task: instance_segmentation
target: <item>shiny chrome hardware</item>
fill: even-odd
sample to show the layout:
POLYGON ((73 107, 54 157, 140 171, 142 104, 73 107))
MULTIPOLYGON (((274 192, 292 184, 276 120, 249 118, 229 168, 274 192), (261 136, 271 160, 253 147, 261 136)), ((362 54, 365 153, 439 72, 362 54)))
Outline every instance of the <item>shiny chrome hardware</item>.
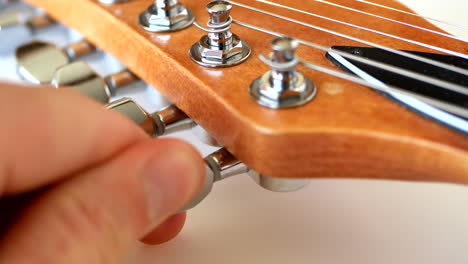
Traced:
POLYGON ((239 64, 246 60, 250 56, 251 52, 250 46, 236 35, 231 32, 231 28, 232 18, 229 16, 232 6, 228 1, 212 1, 207 4, 207 8, 210 18, 207 24, 208 28, 204 28, 197 23, 195 25, 208 33, 190 48, 189 54, 194 62, 205 67, 227 67, 239 64))
POLYGON ((16 50, 16 56, 18 67, 18 74, 24 79, 36 84, 46 84, 51 82, 57 69, 65 65, 75 58, 95 51, 95 47, 85 40, 71 44, 63 49, 54 44, 40 41, 35 41, 20 47, 16 50))
POLYGON ((300 62, 295 54, 298 44, 294 39, 286 37, 279 37, 272 40, 271 45, 273 51, 268 60, 262 56, 260 57, 265 63, 271 67, 271 71, 269 71, 253 82, 250 87, 250 95, 258 104, 271 108, 280 108, 293 107, 305 104, 314 98, 316 94, 316 88, 313 82, 302 74, 296 71, 296 65, 300 62))
POLYGON ((195 18, 192 12, 176 0, 155 0, 153 4, 144 12, 139 16, 138 21, 141 27, 148 31, 153 32, 170 32, 180 30, 185 28, 189 26, 194 22, 195 18))
POLYGON ((192 201, 187 204, 179 211, 181 212, 186 211, 194 207, 204 200, 211 191, 215 182, 223 180, 232 176, 239 175, 248 172, 248 168, 240 162, 230 153, 226 149, 222 148, 206 157, 205 159, 206 171, 206 175, 203 186, 201 190, 192 201))
POLYGON ((34 15, 32 16, 28 14, 19 12, 7 13, 9 14, 0 15, 0 39, 2 40, 2 44, 0 47, 0 53, 6 53, 14 51, 15 48, 23 43, 25 39, 26 39, 40 29, 45 28, 55 23, 53 20, 46 15, 34 15))
POLYGON ((174 105, 172 105, 162 110, 152 114, 147 112, 136 103, 136 102, 129 98, 124 98, 108 105, 107 108, 114 110, 128 117, 143 129, 148 135, 156 137, 183 130, 189 129, 193 126, 193 122, 180 110, 174 105))
POLYGON ((306 186, 310 183, 310 179, 296 179, 280 178, 264 176, 254 171, 250 170, 248 173, 251 178, 259 185, 265 189, 276 192, 291 192, 299 190, 306 186))
POLYGON ((225 148, 221 148, 221 149, 209 155, 205 158, 206 170, 206 175, 202 189, 193 200, 186 205, 179 211, 182 212, 191 209, 200 203, 211 191, 215 182, 221 181, 230 177, 247 173, 251 176, 252 179, 262 187, 268 190, 276 192, 289 192, 296 191, 306 186, 311 181, 307 179, 297 179, 275 178, 261 175, 250 169, 244 164, 238 160, 225 148))
POLYGON ((78 61, 61 67, 55 72, 52 84, 57 88, 68 87, 72 88, 97 101, 103 104, 109 103, 111 95, 115 93, 115 90, 128 84, 140 80, 134 74, 127 70, 124 70, 120 72, 103 78, 100 76, 85 62, 78 61))
POLYGON ((17 2, 17 0, 0 0, 0 7, 1 7, 8 4, 15 2, 17 2))

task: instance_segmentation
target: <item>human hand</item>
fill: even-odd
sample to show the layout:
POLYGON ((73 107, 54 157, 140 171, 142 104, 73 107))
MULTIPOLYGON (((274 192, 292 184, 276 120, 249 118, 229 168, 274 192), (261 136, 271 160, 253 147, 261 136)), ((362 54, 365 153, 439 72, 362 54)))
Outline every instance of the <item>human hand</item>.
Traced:
POLYGON ((205 171, 202 159, 196 150, 188 144, 174 139, 151 139, 129 120, 79 95, 70 89, 59 89, 47 88, 35 89, 12 85, 0 84, 0 120, 3 124, 0 133, 0 202, 1 218, 0 263, 68 263, 116 263, 121 259, 134 241, 142 238, 143 242, 154 244, 167 241, 179 233, 185 221, 185 214, 173 215, 200 190, 205 171))

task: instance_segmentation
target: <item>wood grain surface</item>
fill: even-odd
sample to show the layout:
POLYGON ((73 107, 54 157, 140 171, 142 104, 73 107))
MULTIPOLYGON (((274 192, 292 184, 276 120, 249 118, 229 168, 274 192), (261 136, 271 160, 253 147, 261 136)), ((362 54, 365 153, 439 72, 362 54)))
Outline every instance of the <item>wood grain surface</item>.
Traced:
MULTIPOLYGON (((468 183, 468 138, 415 114, 379 95, 370 89, 304 68, 299 69, 316 83, 318 90, 316 98, 307 105, 290 109, 274 110, 262 107, 249 98, 248 89, 250 83, 269 69, 258 58, 258 54, 269 54, 270 35, 233 25, 232 31, 250 44, 253 50, 252 57, 242 64, 231 68, 217 69, 206 69, 192 62, 188 55, 188 49, 205 33, 193 26, 181 31, 172 33, 148 33, 137 25, 137 16, 154 1, 148 0, 133 0, 126 3, 106 6, 92 0, 26 0, 32 4, 43 8, 50 16, 79 31, 90 41, 117 58, 137 75, 160 91, 224 145, 244 163, 263 174, 276 177, 336 177, 373 178, 468 183)), ((451 39, 366 15, 340 9, 310 0, 275 0, 275 2, 386 32, 392 34, 446 48, 463 53, 468 53, 468 45, 464 42, 451 39)), ((341 38, 234 6, 231 16, 235 19, 326 46, 341 45, 363 46, 358 43, 341 38)), ((249 0, 240 0, 239 2, 289 17, 386 45, 393 48, 435 52, 422 47, 320 19, 249 0)), ((421 26, 437 30, 433 25, 420 18, 353 1, 333 0, 336 3, 421 26)), ((306 47, 299 47, 298 54, 302 59, 338 69, 326 59, 323 52, 306 47)), ((193 11, 201 25, 208 21, 205 6, 208 1, 202 0, 180 1, 193 11)), ((378 3, 404 10, 409 10, 397 2, 390 0, 377 0, 378 3)))

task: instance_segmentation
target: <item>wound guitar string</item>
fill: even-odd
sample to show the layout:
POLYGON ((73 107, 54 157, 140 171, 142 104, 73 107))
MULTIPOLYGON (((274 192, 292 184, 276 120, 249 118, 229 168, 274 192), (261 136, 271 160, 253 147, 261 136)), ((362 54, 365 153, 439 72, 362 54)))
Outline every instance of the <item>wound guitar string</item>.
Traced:
POLYGON ((333 6, 340 8, 363 14, 381 19, 411 27, 425 31, 439 35, 450 38, 466 42, 468 42, 466 39, 452 35, 423 27, 397 20, 383 16, 378 15, 373 13, 362 11, 357 9, 342 5, 334 3, 324 0, 310 0, 317 2, 333 6))
POLYGON ((322 16, 315 13, 310 12, 302 10, 288 6, 280 4, 265 0, 255 0, 259 2, 289 10, 311 16, 337 23, 356 28, 367 31, 384 36, 392 38, 417 45, 435 50, 463 58, 468 59, 468 55, 439 47, 430 44, 412 40, 391 34, 365 27, 335 19, 328 17, 322 16))
MULTIPOLYGON (((303 61, 303 65, 312 69, 344 79, 382 91, 386 92, 393 91, 416 98, 431 105, 438 107, 456 114, 463 117, 468 118, 468 109, 455 105, 398 88, 381 83, 371 82, 359 78, 354 75, 341 72, 312 63, 303 61)), ((417 73, 376 61, 336 50, 290 36, 306 46, 336 54, 346 58, 352 59, 363 63, 424 82, 433 84, 452 91, 467 95, 468 93, 468 87, 463 86, 417 73)), ((450 70, 464 75, 468 75, 468 71, 458 67, 402 51, 393 49, 382 45, 330 30, 263 10, 233 1, 229 1, 231 4, 257 12, 297 24, 318 30, 327 33, 355 41, 419 61, 438 67, 450 70)), ((400 37, 381 32, 373 32, 373 30, 360 28, 359 26, 321 16, 316 14, 311 14, 313 16, 342 24, 351 25, 371 32, 390 37, 394 36, 398 40, 409 42, 415 44, 412 40, 405 39, 400 37)), ((251 25, 240 21, 233 21, 235 24, 276 36, 287 36, 258 26, 251 25)), ((422 46, 445 52, 446 53, 464 58, 468 58, 466 54, 461 53, 444 49, 423 43, 418 42, 422 46)), ((256 0, 256 1, 297 12, 304 13, 308 15, 312 13, 264 0, 256 0)), ((394 20, 390 19, 385 19, 391 22, 398 23, 394 20)), ((418 27, 414 27, 420 30, 425 30, 418 27)), ((311 0, 321 2, 323 0, 311 0)), ((336 6, 338 9, 343 7, 336 6)), ((465 42, 465 40, 456 39, 465 42)))
POLYGON ((376 3, 370 1, 362 0, 349 0, 347 1, 352 1, 364 3, 370 5, 376 6, 382 8, 398 12, 413 16, 424 18, 424 19, 436 22, 450 26, 465 30, 468 30, 467 26, 460 25, 442 20, 414 13, 390 7, 376 3))
MULTIPOLYGON (((391 86, 383 83, 370 82, 355 76, 355 75, 338 71, 309 62, 304 61, 300 61, 301 64, 314 70, 353 82, 376 89, 383 92, 397 92, 409 96, 411 96, 419 100, 451 112, 463 117, 468 118, 468 113, 467 109, 448 103, 412 92, 395 86, 391 86)), ((295 38, 299 43, 309 47, 326 51, 329 51, 347 58, 353 59, 363 63, 387 70, 397 73, 393 70, 397 67, 388 65, 372 60, 336 50, 332 50, 323 46, 300 39, 295 38)), ((255 26, 235 20, 232 23, 278 37, 292 37, 287 35, 286 35, 255 26)), ((264 55, 260 55, 260 59, 267 64, 272 64, 272 62, 266 59, 264 55)), ((417 77, 413 78, 430 83, 428 80, 417 77)), ((403 69, 399 69, 399 71, 407 71, 403 69)), ((426 75, 424 78, 428 78, 426 75)))
POLYGON ((422 62, 427 63, 427 64, 445 69, 465 75, 468 75, 468 70, 445 63, 434 60, 410 53, 404 51, 398 50, 382 45, 378 44, 374 42, 368 41, 345 34, 341 33, 321 27, 310 24, 297 20, 260 9, 233 1, 229 1, 231 4, 254 11, 260 13, 267 15, 310 28, 340 37, 374 47, 402 56, 422 62))

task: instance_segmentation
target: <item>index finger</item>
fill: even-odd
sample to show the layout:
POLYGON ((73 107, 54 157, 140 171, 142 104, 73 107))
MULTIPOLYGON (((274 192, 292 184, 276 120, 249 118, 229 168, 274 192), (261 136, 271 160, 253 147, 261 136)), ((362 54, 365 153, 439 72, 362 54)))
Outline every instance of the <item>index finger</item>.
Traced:
POLYGON ((29 88, 17 85, 0 83, 0 119, 2 126, 0 133, 0 195, 11 194, 28 191, 43 186, 100 163, 108 159, 140 139, 147 137, 140 128, 124 117, 111 111, 69 89, 39 88, 29 88))

